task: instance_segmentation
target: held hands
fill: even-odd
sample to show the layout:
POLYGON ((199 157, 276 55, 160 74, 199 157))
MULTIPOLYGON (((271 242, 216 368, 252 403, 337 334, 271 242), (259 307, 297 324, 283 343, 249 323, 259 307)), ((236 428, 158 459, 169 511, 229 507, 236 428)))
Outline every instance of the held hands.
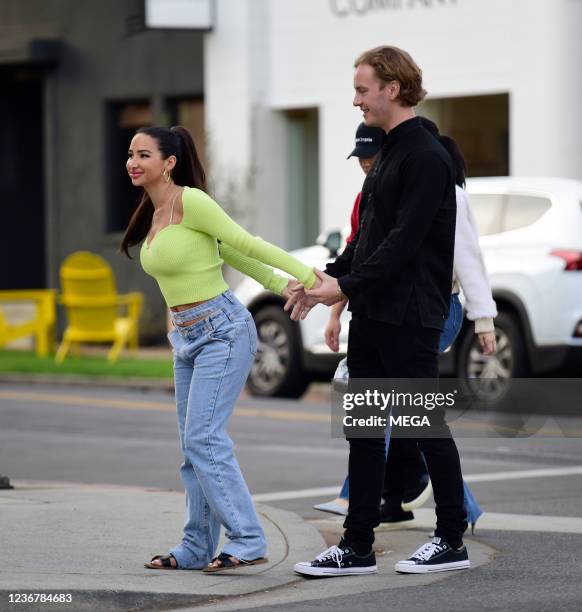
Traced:
MULTIPOLYGON (((290 280, 282 295, 288 299, 284 307, 285 311, 290 312, 290 318, 294 321, 305 318, 311 309, 317 302, 312 299, 307 297, 303 284, 299 283, 298 281, 290 280)), ((320 283, 319 279, 316 277, 315 286, 319 285, 320 283)))
POLYGON ((490 355, 494 353, 497 349, 495 333, 493 332, 483 332, 478 334, 479 342, 482 351, 485 356, 490 355))
POLYGON ((322 303, 328 306, 330 306, 347 298, 342 292, 340 287, 336 278, 332 277, 317 269, 314 269, 317 279, 319 279, 320 283, 316 283, 312 289, 306 290, 306 295, 316 300, 317 303, 322 303))
POLYGON ((284 308, 285 312, 291 310, 290 318, 295 321, 300 319, 304 320, 310 311, 316 304, 321 303, 330 306, 346 298, 341 291, 336 279, 315 268, 316 281, 312 289, 307 290, 300 284, 291 290, 292 295, 287 301, 284 308))
POLYGON ((294 291, 298 291, 298 290, 303 288, 303 286, 300 282, 295 279, 289 279, 289 280, 286 286, 283 290, 281 295, 285 299, 287 303, 293 295, 294 291))

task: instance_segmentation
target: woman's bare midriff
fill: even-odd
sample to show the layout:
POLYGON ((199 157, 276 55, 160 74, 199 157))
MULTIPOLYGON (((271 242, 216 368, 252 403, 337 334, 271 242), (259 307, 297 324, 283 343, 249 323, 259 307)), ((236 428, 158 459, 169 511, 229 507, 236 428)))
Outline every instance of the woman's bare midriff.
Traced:
MULTIPOLYGON (((197 306, 202 305, 210 300, 204 300, 196 302, 193 303, 180 305, 171 307, 170 310, 174 312, 179 312, 190 309, 197 306)), ((179 323, 175 323, 176 325, 181 326, 189 326, 208 317, 207 316, 196 318, 185 322, 179 323)))

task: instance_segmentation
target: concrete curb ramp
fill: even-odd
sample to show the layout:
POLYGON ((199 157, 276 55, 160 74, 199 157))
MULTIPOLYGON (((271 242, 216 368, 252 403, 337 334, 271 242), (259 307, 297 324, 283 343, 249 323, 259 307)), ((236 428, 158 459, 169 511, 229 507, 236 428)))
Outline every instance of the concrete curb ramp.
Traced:
POLYGON ((182 493, 124 487, 22 482, 15 481, 15 490, 0 491, 0 513, 3 518, 3 551, 12 561, 0 569, 0 610, 17 609, 17 604, 9 605, 9 593, 72 593, 72 603, 26 603, 22 610, 65 610, 79 612, 87 610, 149 610, 194 605, 279 587, 303 580, 291 571, 295 561, 313 558, 325 545, 318 531, 295 514, 264 505, 257 505, 269 544, 269 564, 215 575, 206 575, 199 571, 158 571, 145 569, 142 564, 155 554, 164 553, 179 540, 182 530, 184 498, 182 493))

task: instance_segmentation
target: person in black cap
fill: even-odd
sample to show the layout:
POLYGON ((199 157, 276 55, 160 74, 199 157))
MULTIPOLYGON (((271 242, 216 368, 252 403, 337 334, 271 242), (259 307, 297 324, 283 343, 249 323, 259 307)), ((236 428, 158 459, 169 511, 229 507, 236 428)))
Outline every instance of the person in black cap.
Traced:
MULTIPOLYGON (((381 128, 366 126, 364 122, 357 127, 355 142, 355 147, 347 159, 356 156, 365 175, 370 171, 382 146, 386 134, 381 128)), ((331 308, 330 317, 325 332, 325 341, 329 348, 335 352, 339 351, 339 336, 341 329, 340 317, 347 304, 347 300, 342 300, 331 308)), ((357 195, 353 205, 350 221, 351 225, 351 231, 346 241, 347 245, 351 242, 358 231, 359 219, 359 209, 362 195, 360 191, 357 195)))
MULTIPOLYGON (((356 130, 355 147, 347 159, 357 157, 363 172, 366 176, 373 166, 383 144, 386 133, 380 128, 368 126, 362 122, 356 130)), ((324 334, 326 345, 334 352, 339 352, 339 338, 341 330, 341 316, 348 302, 347 299, 334 304, 330 309, 330 316, 324 334)), ((315 509, 346 516, 349 502, 349 482, 347 477, 337 498, 329 502, 315 505, 315 509)), ((346 245, 352 241, 358 230, 360 205, 362 194, 360 190, 355 199, 350 218, 350 234, 346 240, 346 245)))

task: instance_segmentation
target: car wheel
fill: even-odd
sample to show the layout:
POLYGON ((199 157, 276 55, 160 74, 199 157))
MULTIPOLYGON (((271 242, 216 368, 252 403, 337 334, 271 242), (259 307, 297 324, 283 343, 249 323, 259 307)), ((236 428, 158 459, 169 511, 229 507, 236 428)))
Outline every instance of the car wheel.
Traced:
POLYGON ((302 366, 301 359, 301 344, 298 324, 293 322, 281 307, 271 305, 256 311, 253 315, 257 329, 258 340, 256 357, 247 381, 247 387, 251 394, 258 396, 299 397, 303 394, 309 383, 309 379, 302 366))
POLYGON ((509 379, 527 376, 528 369, 522 331, 515 315, 501 311, 495 320, 495 329, 497 344, 497 351, 492 355, 488 356, 482 355, 477 336, 470 327, 462 339, 458 354, 458 364, 457 371, 460 378, 469 381, 476 379, 488 381, 479 387, 490 399, 502 393, 509 379))

